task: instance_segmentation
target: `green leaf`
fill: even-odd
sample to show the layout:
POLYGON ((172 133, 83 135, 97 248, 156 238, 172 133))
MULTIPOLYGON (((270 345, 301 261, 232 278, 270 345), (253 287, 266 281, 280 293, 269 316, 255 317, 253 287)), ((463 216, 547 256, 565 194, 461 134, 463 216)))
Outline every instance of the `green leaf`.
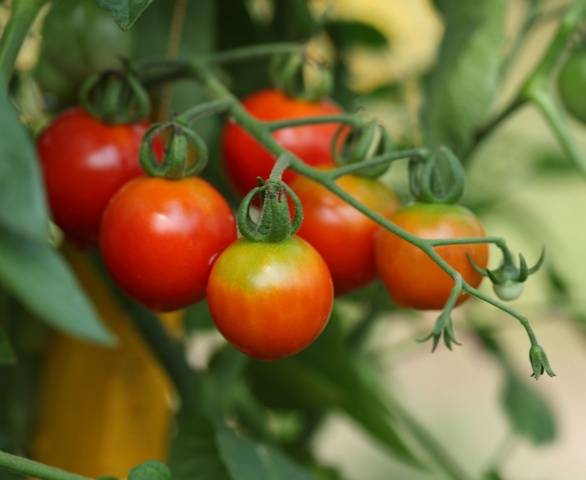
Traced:
POLYGON ((178 432, 172 443, 169 461, 174 480, 231 480, 222 460, 215 439, 215 432, 211 422, 200 413, 183 410, 177 417, 178 432))
POLYGON ((128 480, 171 480, 172 476, 169 467, 162 463, 157 461, 148 461, 130 470, 128 480))
POLYGON ((425 86, 425 98, 421 115, 425 143, 431 146, 446 145, 450 147, 457 153, 464 151, 470 144, 474 132, 484 121, 489 111, 498 83, 503 50, 505 5, 505 0, 478 0, 473 2, 466 0, 445 0, 438 2, 444 16, 446 30, 441 45, 436 66, 431 72, 425 86))
POLYGON ((271 480, 276 479, 299 480, 311 480, 315 478, 303 469, 290 461, 287 457, 272 447, 254 442, 237 435, 231 430, 224 428, 216 432, 216 439, 220 453, 233 480, 271 480))
POLYGON ((512 374, 508 374, 506 378, 504 387, 502 393, 502 404, 509 419, 511 425, 515 432, 523 436, 536 445, 551 443, 556 437, 557 431, 555 419, 549 406, 546 402, 536 390, 528 385, 525 381, 518 378, 512 374))
POLYGON ((347 415, 389 451, 400 459, 414 466, 422 466, 421 462, 406 443, 398 427, 398 420, 387 407, 384 391, 373 379, 374 374, 367 370, 373 367, 348 348, 335 311, 327 328, 313 345, 299 355, 282 361, 270 363, 262 362, 253 362, 249 364, 248 374, 253 390, 265 403, 276 408, 307 409, 318 412, 333 409, 338 409, 347 415))
POLYGON ((15 355, 11 344, 7 334, 5 330, 0 326, 0 365, 7 365, 15 363, 15 355))
POLYGON ((99 5, 110 13, 118 24, 122 30, 129 30, 152 2, 152 0, 96 0, 99 5))
POLYGON ((49 223, 42 181, 38 163, 32 142, 24 127, 19 123, 18 115, 4 89, 0 93, 0 130, 5 140, 0 143, 0 226, 31 238, 48 239, 49 223))
POLYGON ((341 50, 345 50, 354 47, 358 45, 373 48, 384 48, 389 46, 387 37, 370 24, 355 20, 333 20, 325 23, 324 27, 336 47, 341 50))
POLYGON ((74 336, 105 344, 111 344, 114 339, 101 323, 93 307, 79 286, 73 274, 56 250, 47 243, 42 243, 20 237, 12 233, 0 229, 0 281, 8 291, 17 298, 32 312, 57 329, 74 336))

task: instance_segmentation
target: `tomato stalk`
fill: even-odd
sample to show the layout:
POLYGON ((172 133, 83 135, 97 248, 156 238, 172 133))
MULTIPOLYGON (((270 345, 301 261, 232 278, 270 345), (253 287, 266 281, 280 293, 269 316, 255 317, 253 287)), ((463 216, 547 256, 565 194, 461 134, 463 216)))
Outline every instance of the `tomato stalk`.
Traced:
POLYGON ((41 8, 48 0, 13 0, 11 7, 11 14, 7 24, 0 40, 0 68, 2 88, 6 88, 10 80, 14 67, 15 62, 22 45, 31 26, 38 14, 41 8))
POLYGON ((5 452, 0 451, 0 468, 11 472, 44 480, 92 480, 87 477, 72 473, 50 466, 5 452))
MULTIPOLYGON (((250 115, 227 88, 209 70, 204 63, 193 59, 190 63, 193 75, 202 82, 212 98, 229 100, 233 102, 230 112, 234 120, 241 125, 276 157, 286 154, 291 155, 291 169, 317 182, 384 228, 419 248, 427 255, 458 284, 460 273, 455 269, 440 255, 435 250, 432 241, 414 235, 390 221, 382 215, 375 212, 344 191, 327 172, 311 167, 283 148, 273 137, 270 130, 263 124, 250 115)), ((546 361, 545 353, 539 344, 528 319, 505 304, 484 294, 466 282, 462 281, 461 290, 492 305, 516 319, 521 323, 528 335, 532 349, 539 349, 546 361)), ((537 378, 539 374, 536 369, 535 365, 532 361, 533 373, 537 378)), ((550 376, 555 375, 549 367, 546 371, 550 376)))

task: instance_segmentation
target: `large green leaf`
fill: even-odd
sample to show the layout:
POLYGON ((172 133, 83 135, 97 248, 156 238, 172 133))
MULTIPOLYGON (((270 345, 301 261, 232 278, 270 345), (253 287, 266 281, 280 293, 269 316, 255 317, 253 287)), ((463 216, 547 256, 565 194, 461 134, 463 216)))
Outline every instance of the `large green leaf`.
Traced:
POLYGON ((132 469, 129 473, 128 480, 171 480, 172 478, 170 469, 165 464, 151 460, 137 466, 132 469))
MULTIPOLYGON (((118 24, 123 30, 127 30, 131 28, 137 20, 152 2, 152 0, 96 0, 100 6, 110 12, 110 13, 118 24)), ((173 2, 164 2, 167 3, 175 3, 173 2)))
POLYGON ((256 443, 237 435, 231 429, 223 428, 216 433, 216 439, 221 456, 233 480, 271 480, 276 479, 299 480, 310 480, 315 479, 312 475, 293 463, 277 450, 266 445, 256 443))
POLYGON ((18 236, 0 228, 0 281, 8 292, 15 296, 33 313, 54 327, 71 335, 101 343, 111 343, 114 339, 100 322, 96 312, 81 289, 72 273, 57 251, 48 243, 43 243, 18 236))
POLYGON ((498 82, 503 49, 505 4, 505 0, 444 0, 438 3, 444 17, 446 30, 441 45, 436 65, 427 79, 425 90, 425 97, 421 117, 426 145, 448 145, 457 153, 465 150, 470 143, 474 130, 486 119, 498 82))
POLYGON ((31 139, 19 121, 17 113, 6 93, 3 89, 0 93, 0 129, 4 139, 0 144, 0 226, 28 237, 40 239, 47 239, 49 222, 41 176, 34 148, 31 139))
POLYGON ((502 403, 511 425, 516 433, 525 437, 533 443, 538 445, 552 442, 556 437, 556 424, 553 415, 549 406, 536 390, 528 385, 525 381, 520 379, 514 375, 509 374, 506 378, 502 394, 502 403))
POLYGON ((312 346, 300 354, 289 359, 273 363, 251 362, 248 372, 254 391, 268 404, 277 408, 304 409, 323 411, 336 408, 346 414, 368 433, 382 444, 388 451, 404 461, 413 465, 420 466, 421 462, 407 444, 399 427, 399 422, 387 408, 384 390, 372 380, 373 376, 365 371, 371 367, 356 354, 348 350, 343 333, 340 327, 340 319, 334 314, 326 330, 312 346))

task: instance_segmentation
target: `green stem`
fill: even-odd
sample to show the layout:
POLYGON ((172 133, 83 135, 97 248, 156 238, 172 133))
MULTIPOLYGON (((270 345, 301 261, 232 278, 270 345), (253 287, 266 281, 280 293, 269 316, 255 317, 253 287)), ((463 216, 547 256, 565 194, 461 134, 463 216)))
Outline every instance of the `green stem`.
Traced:
POLYGON ((12 0, 10 17, 0 40, 0 74, 2 83, 1 87, 6 88, 9 82, 13 72, 16 59, 27 34, 41 7, 45 4, 47 0, 12 0))
POLYGON ((578 147, 574 140, 563 115, 559 109, 551 95, 545 91, 531 91, 531 100, 541 113, 554 134, 565 154, 583 174, 586 174, 586 159, 578 147))
POLYGON ((353 173, 365 169, 391 163, 398 160, 406 159, 416 157, 423 157, 427 154, 427 150, 423 148, 413 148, 387 153, 364 161, 342 166, 327 172, 327 174, 331 179, 335 179, 347 174, 353 173))
POLYGON ((477 244, 482 244, 484 243, 497 245, 497 246, 501 247, 505 245, 504 239, 497 237, 459 237, 461 238, 439 239, 430 239, 428 240, 431 245, 435 247, 438 246, 456 245, 477 244))
POLYGON ((183 112, 175 118, 178 120, 183 121, 192 122, 198 119, 216 114, 225 112, 229 110, 232 104, 232 102, 228 100, 216 100, 197 105, 183 112))
POLYGON ((478 130, 470 147, 464 155, 465 158, 469 158, 479 145, 506 119, 529 101, 534 102, 536 98, 542 97, 548 86, 548 80, 562 56, 573 34, 579 27, 586 12, 586 0, 577 0, 567 12, 561 22, 557 32, 541 60, 528 76, 519 91, 509 105, 494 118, 478 130))
POLYGON ((261 123, 269 130, 273 131, 286 128, 296 127, 310 125, 336 123, 341 123, 356 127, 361 126, 364 122, 359 119, 355 116, 351 114, 335 114, 333 115, 328 115, 305 117, 300 117, 291 119, 275 121, 265 121, 261 123))
POLYGON ((72 473, 34 461, 1 451, 0 452, 0 468, 11 472, 44 480, 92 480, 87 477, 72 473))
POLYGON ((203 58, 203 61, 209 64, 221 64, 246 61, 265 58, 280 54, 301 53, 305 50, 305 46, 299 43, 285 42, 283 43, 276 43, 248 46, 242 47, 213 54, 207 57, 203 58))

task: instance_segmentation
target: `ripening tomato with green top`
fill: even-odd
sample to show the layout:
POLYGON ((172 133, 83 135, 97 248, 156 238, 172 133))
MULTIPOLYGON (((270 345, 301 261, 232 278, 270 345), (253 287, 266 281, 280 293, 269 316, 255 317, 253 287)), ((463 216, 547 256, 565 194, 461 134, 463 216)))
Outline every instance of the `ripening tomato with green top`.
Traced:
MULTIPOLYGON (((376 273, 374 250, 375 235, 380 229, 379 225, 352 206, 319 184, 303 176, 299 176, 290 184, 302 202, 304 215, 303 221, 297 234, 306 240, 321 254, 329 268, 333 279, 336 295, 343 294, 364 286, 374 280, 376 273)), ((346 175, 336 180, 337 185, 350 195, 370 209, 388 218, 399 208, 399 199, 393 191, 376 179, 355 175, 346 175)))
POLYGON ((208 282, 207 297, 209 308, 216 325, 225 338, 241 351, 258 359, 273 360, 292 355, 303 349, 315 340, 324 328, 329 318, 333 304, 333 284, 327 265, 315 249, 299 237, 294 236, 287 240, 275 243, 252 242, 246 239, 240 239, 223 252, 215 263, 208 282))
MULTIPOLYGON (((387 230, 383 230, 377 236, 375 247, 375 256, 377 269, 392 299, 401 306, 424 310, 442 309, 447 301, 454 285, 454 280, 419 248, 387 230)), ((484 228, 478 219, 470 210, 458 205, 426 203, 416 203, 400 209, 390 217, 391 221, 408 232, 425 239, 454 239, 466 237, 485 237, 484 228)), ((435 251, 449 264, 461 274, 464 281, 476 288, 481 283, 482 277, 470 264, 468 257, 472 258, 479 267, 485 268, 488 262, 488 244, 461 244, 435 247, 435 251)), ((467 295, 461 295, 458 300, 460 304, 467 299, 467 295)))
MULTIPOLYGON (((241 127, 231 120, 224 129, 222 141, 223 161, 228 177, 238 192, 243 196, 256 186, 258 177, 268 178, 275 161, 274 157, 263 146, 241 127)), ((340 107, 330 100, 308 101, 288 96, 279 90, 267 89, 255 93, 243 99, 242 106, 256 119, 264 121, 272 121, 337 114, 341 113, 340 107)), ((275 131, 272 136, 285 148, 298 156, 308 165, 330 165, 334 163, 331 151, 331 144, 339 124, 329 122, 328 124, 308 125, 284 128, 275 131)), ((291 171, 286 171, 282 179, 289 183, 296 175, 291 171)))

